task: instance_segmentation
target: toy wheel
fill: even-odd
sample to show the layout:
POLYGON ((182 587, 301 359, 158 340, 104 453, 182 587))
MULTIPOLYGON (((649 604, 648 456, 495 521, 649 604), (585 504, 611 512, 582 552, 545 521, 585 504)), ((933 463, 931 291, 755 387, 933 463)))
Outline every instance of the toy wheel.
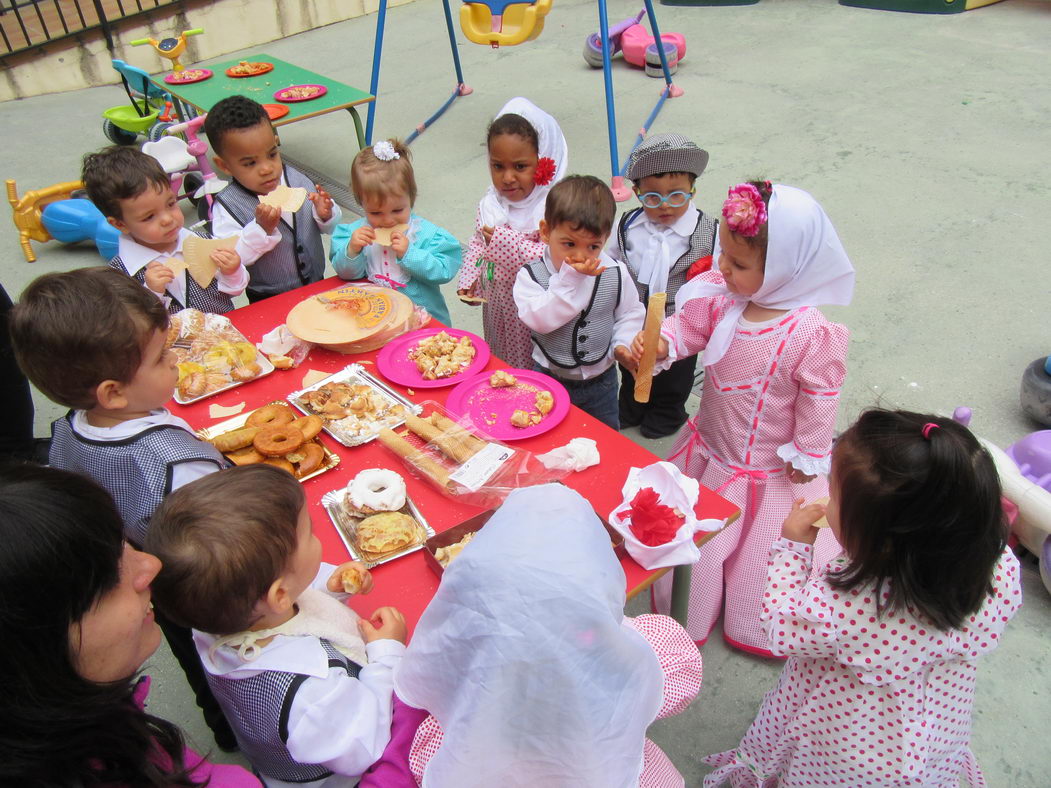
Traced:
POLYGON ((132 145, 136 143, 138 135, 120 128, 109 119, 105 119, 103 125, 103 134, 112 142, 119 145, 132 145))
POLYGON ((146 135, 149 141, 154 142, 158 141, 165 136, 164 132, 174 124, 169 122, 158 122, 151 127, 146 135))
POLYGON ((188 173, 184 178, 182 186, 183 194, 190 202, 195 207, 199 205, 200 200, 194 196, 195 192, 202 186, 204 182, 202 177, 196 173, 188 173))
MULTIPOLYGON (((660 57, 656 44, 652 44, 646 48, 645 58, 646 62, 645 71, 648 77, 661 78, 665 75, 661 66, 660 57)), ((678 48, 673 42, 663 41, 664 52, 668 65, 669 74, 673 75, 677 72, 678 64, 678 48)))
POLYGON ((601 40, 598 34, 591 34, 586 38, 584 46, 583 55, 585 61, 591 68, 602 68, 603 63, 602 56, 601 40))
POLYGON ((196 206, 196 210, 198 218, 203 225, 211 235, 211 206, 207 197, 197 200, 196 206))

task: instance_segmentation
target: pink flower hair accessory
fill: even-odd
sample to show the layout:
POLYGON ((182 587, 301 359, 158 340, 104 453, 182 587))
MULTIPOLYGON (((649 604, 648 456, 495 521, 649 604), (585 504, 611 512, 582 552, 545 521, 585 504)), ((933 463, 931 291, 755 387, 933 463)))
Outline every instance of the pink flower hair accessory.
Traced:
POLYGON ((750 183, 742 183, 730 188, 722 209, 722 215, 726 219, 729 229, 736 234, 746 237, 753 237, 757 235, 762 225, 767 221, 768 215, 765 203, 758 189, 750 183))
POLYGON ((533 178, 534 185, 545 186, 550 184, 556 172, 556 165, 553 159, 549 157, 541 157, 538 161, 533 178))

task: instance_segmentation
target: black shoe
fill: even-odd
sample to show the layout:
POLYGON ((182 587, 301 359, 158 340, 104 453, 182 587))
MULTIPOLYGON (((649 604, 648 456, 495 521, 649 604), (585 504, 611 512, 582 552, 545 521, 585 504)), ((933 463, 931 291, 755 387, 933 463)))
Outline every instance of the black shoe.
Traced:
POLYGON ((239 748, 237 741, 231 730, 227 727, 226 731, 213 731, 213 736, 219 749, 227 753, 237 752, 239 748))
POLYGON ((653 427, 644 423, 640 426, 640 434, 644 437, 650 439, 657 439, 662 438, 676 434, 685 422, 683 422, 676 426, 664 425, 657 427, 653 427))
POLYGON ((641 417, 633 418, 624 411, 622 409, 619 414, 620 429, 639 426, 642 420, 641 417))

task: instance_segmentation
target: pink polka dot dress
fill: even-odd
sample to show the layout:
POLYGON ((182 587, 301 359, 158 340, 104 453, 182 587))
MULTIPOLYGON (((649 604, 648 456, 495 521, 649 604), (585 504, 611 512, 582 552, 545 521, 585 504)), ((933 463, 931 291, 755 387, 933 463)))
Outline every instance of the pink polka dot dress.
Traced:
POLYGON ((481 212, 476 216, 476 230, 468 245, 458 279, 458 289, 465 290, 478 282, 477 294, 486 299, 483 308, 484 338, 496 356, 514 368, 532 369, 532 343, 529 328, 519 320, 517 307, 513 297, 513 286, 519 270, 523 265, 542 256, 545 245, 540 239, 539 232, 521 233, 504 224, 496 227, 490 241, 487 245, 481 232, 481 212))
POLYGON ((879 613, 873 586, 844 590, 833 588, 825 578, 828 571, 847 564, 842 556, 808 582, 813 554, 811 546, 781 538, 770 550, 769 573, 763 597, 762 621, 774 652, 789 658, 775 688, 765 696, 762 707, 737 749, 709 756, 703 761, 717 768, 704 779, 705 788, 723 785, 791 788, 797 786, 922 786, 926 788, 956 788, 963 777, 972 787, 987 785, 968 745, 978 657, 996 648, 1008 621, 1022 605, 1018 560, 1006 549, 993 572, 993 593, 960 630, 939 631, 908 610, 879 613))
MULTIPOLYGON (((796 497, 812 501, 826 496, 831 447, 848 346, 848 329, 827 320, 816 307, 800 307, 762 325, 739 323, 725 355, 706 370, 700 412, 680 432, 669 458, 677 467, 741 508, 740 517, 703 546, 700 559, 693 567, 687 630, 696 641, 704 642, 722 614, 724 637, 731 645, 752 653, 770 656, 766 635, 759 621, 768 554, 796 497), (805 485, 793 485, 784 474, 785 461, 817 479, 805 485)), ((662 332, 674 349, 675 358, 702 351, 729 302, 725 297, 691 299, 663 323, 662 332)), ((827 562, 841 551, 832 534, 825 528, 817 543, 819 561, 827 562)), ((658 610, 666 612, 670 601, 670 577, 658 582, 653 596, 658 610)))
MULTIPOLYGON (((644 615, 624 620, 645 638, 656 654, 664 674, 664 700, 656 718, 660 719, 678 714, 686 709, 699 692, 702 681, 702 661, 695 645, 682 628, 673 619, 658 615, 644 615)), ((667 756, 656 744, 646 738, 643 750, 643 764, 638 783, 639 788, 684 788, 684 779, 667 756)), ((441 726, 433 716, 429 716, 417 731, 410 754, 410 767, 418 785, 422 785, 425 766, 442 745, 443 737, 441 726)))

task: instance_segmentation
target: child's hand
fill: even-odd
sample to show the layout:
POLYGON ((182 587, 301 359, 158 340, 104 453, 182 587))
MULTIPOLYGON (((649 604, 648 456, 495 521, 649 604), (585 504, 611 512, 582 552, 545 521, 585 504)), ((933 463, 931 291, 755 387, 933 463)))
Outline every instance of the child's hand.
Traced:
POLYGON ((396 608, 387 606, 377 609, 369 620, 359 618, 358 625, 359 631, 363 639, 367 643, 382 639, 391 639, 396 640, 404 644, 407 638, 407 628, 403 616, 396 608))
MULTIPOLYGON (((631 354, 636 366, 641 359, 644 348, 644 332, 639 332, 632 342, 630 350, 631 354)), ((662 335, 658 340, 656 360, 661 360, 667 357, 669 353, 669 345, 666 339, 662 335)))
POLYGON ((813 475, 808 475, 794 467, 790 462, 786 462, 785 467, 785 474, 791 483, 796 484, 803 484, 814 480, 817 476, 813 475))
POLYGON ((481 228, 481 232, 485 240, 486 244, 490 243, 493 235, 495 231, 495 228, 491 226, 484 226, 481 228))
POLYGON ((167 284, 171 283, 174 279, 174 273, 169 267, 158 261, 153 261, 147 265, 145 273, 145 283, 148 288, 155 293, 162 294, 165 292, 167 284))
POLYGON ((364 224, 353 232, 348 248, 348 256, 353 257, 361 253, 362 249, 375 242, 375 234, 372 227, 367 224, 364 224))
POLYGON ((480 296, 478 292, 478 282, 476 281, 469 287, 465 289, 458 289, 457 294, 462 302, 474 307, 481 306, 482 302, 478 300, 480 296))
POLYGON ((637 369, 638 363, 634 358, 630 349, 623 345, 617 345, 614 350, 614 356, 615 360, 630 371, 635 372, 637 369))
POLYGON ((317 191, 308 194, 308 198, 313 204, 316 215, 323 222, 327 222, 332 218, 334 202, 329 194, 322 188, 320 184, 315 184, 317 191))
POLYGON ((335 593, 342 593, 369 594, 373 588, 373 579, 365 564, 359 561, 349 561, 337 567, 327 581, 326 586, 329 591, 335 593), (356 581, 357 590, 349 590, 344 582, 344 573, 347 573, 351 581, 356 581))
POLYGON ((400 231, 395 231, 391 233, 391 247, 395 253, 398 260, 402 259, 406 253, 409 245, 408 237, 400 231))
POLYGON ((601 263, 599 259, 586 258, 581 261, 575 261, 567 258, 563 262, 573 268, 580 273, 587 276, 599 276, 606 268, 601 263))
POLYGON ((793 502, 792 509, 788 516, 783 523, 782 536, 793 541, 814 545, 818 531, 813 525, 825 515, 825 505, 818 503, 813 503, 806 506, 802 506, 804 499, 800 498, 793 502))
POLYGON ((255 214, 255 219, 258 225, 265 231, 267 235, 272 235, 275 231, 281 218, 281 210, 277 207, 261 203, 256 207, 255 214))
POLYGON ((210 258, 213 263, 215 263, 221 274, 228 276, 233 275, 241 265, 241 260, 239 254, 235 251, 231 249, 216 249, 211 253, 210 258))

